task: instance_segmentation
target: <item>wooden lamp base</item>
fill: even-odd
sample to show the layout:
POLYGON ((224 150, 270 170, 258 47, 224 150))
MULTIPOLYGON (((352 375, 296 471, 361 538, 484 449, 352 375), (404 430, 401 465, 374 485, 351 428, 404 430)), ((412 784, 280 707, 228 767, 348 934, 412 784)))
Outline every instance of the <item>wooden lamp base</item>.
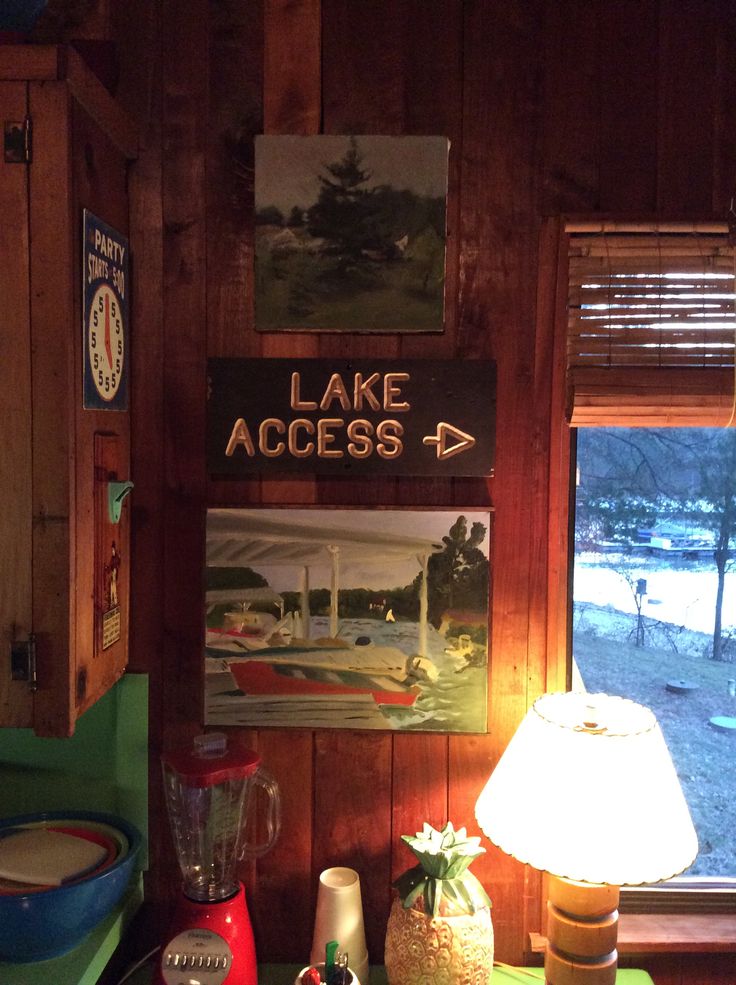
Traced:
POLYGON ((617 953, 616 948, 618 916, 619 887, 575 882, 550 875, 548 883, 547 926, 547 947, 545 955, 545 979, 548 985, 615 985, 617 966, 617 953))

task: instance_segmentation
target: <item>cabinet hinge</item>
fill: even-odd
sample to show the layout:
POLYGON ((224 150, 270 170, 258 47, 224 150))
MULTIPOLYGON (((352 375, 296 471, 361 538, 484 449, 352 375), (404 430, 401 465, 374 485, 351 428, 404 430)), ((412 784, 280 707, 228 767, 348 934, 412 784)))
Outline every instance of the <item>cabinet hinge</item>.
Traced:
POLYGON ((26 117, 23 121, 4 121, 4 162, 10 164, 17 163, 30 164, 32 159, 32 126, 30 117, 26 117))
POLYGON ((38 690, 35 635, 29 634, 27 641, 16 641, 11 643, 11 679, 17 681, 24 681, 28 683, 31 691, 38 690))

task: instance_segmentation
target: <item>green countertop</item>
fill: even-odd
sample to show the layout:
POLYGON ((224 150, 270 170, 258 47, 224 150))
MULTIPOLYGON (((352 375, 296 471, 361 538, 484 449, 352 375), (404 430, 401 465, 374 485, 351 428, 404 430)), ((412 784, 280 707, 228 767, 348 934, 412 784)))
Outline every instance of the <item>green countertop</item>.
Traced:
MULTIPOLYGON (((523 985, 527 983, 544 982, 544 973, 542 968, 524 969, 502 965, 494 966, 492 985, 523 985)), ((296 976, 300 970, 300 966, 293 964, 267 964, 259 966, 259 985, 293 985, 296 976)), ((616 985, 653 985, 652 979, 647 972, 634 969, 620 969, 617 975, 616 985)), ((125 985, 150 985, 152 978, 152 966, 148 965, 130 978, 126 980, 125 985)), ((388 985, 385 970, 382 966, 371 966, 370 982, 362 985, 388 985)))

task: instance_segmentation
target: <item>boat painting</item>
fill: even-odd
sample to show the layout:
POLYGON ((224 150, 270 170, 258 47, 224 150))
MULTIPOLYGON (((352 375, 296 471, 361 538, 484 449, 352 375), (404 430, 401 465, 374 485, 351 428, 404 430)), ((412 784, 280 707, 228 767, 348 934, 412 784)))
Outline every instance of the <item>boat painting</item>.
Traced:
POLYGON ((488 594, 491 515, 486 511, 432 510, 274 509, 210 509, 208 513, 204 658, 205 662, 205 724, 221 725, 480 732, 486 731, 488 667, 488 594))

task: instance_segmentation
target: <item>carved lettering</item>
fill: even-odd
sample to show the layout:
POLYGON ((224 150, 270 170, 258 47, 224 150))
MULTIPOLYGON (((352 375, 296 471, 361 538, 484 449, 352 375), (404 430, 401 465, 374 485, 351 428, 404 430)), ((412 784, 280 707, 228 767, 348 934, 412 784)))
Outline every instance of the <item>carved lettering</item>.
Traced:
POLYGON ((339 373, 333 373, 328 383, 324 394, 320 403, 320 409, 325 411, 329 409, 334 400, 338 400, 342 409, 346 411, 351 409, 351 403, 341 376, 339 373))
POLYGON ((365 398, 370 407, 374 410, 380 410, 380 402, 373 393, 371 388, 380 380, 380 374, 376 372, 372 373, 365 381, 361 372, 357 372, 354 378, 354 408, 357 412, 363 409, 363 399, 365 398))
POLYGON ((350 440, 347 446, 348 453, 354 458, 359 459, 369 458, 373 450, 373 442, 370 436, 374 434, 375 429, 369 421, 362 419, 357 419, 350 422, 347 429, 347 435, 350 440))
POLYGON ((404 372, 388 373, 384 376, 382 399, 374 393, 374 388, 380 385, 381 373, 375 372, 366 377, 360 372, 354 373, 352 395, 341 374, 336 372, 330 376, 319 403, 310 399, 303 399, 301 390, 302 381, 300 372, 293 372, 291 376, 290 405, 292 409, 306 411, 320 409, 327 412, 336 401, 343 411, 355 410, 359 412, 367 408, 376 411, 383 409, 395 412, 404 412, 410 410, 410 402, 401 399, 400 384, 410 381, 410 374, 404 372))
POLYGON ((292 421, 289 426, 288 431, 288 446, 290 454, 296 458, 306 458, 313 454, 315 446, 314 441, 308 441, 301 447, 298 442, 298 434, 299 430, 303 430, 313 436, 315 432, 315 425, 309 420, 300 418, 292 421))
POLYGON ((233 426, 225 451, 226 456, 231 457, 239 445, 243 446, 248 456, 252 458, 255 454, 255 448, 248 428, 243 418, 238 418, 233 426))
POLYGON ((291 376, 291 388, 290 405, 293 410, 313 410, 317 409, 317 403, 313 401, 303 401, 300 396, 301 382, 301 376, 299 372, 293 372, 291 376))
POLYGON ((388 411, 401 412, 410 410, 410 404, 405 401, 397 401, 400 396, 399 382, 406 382, 410 380, 410 374, 403 372, 398 373, 386 373, 384 380, 384 394, 383 405, 384 409, 388 411))
POLYGON ((286 426, 281 420, 274 418, 266 418, 261 423, 259 429, 259 448, 262 454, 268 458, 272 458, 279 457, 284 451, 286 447, 284 441, 278 441, 274 447, 270 447, 268 443, 268 432, 273 429, 280 434, 284 434, 286 430, 286 426))
POLYGON ((385 459, 393 459, 398 457, 402 454, 403 448, 403 444, 400 439, 404 430, 402 425, 398 421, 387 419, 379 423, 376 430, 376 433, 379 440, 376 446, 376 450, 379 456, 385 459))
POLYGON ((319 458, 342 458, 344 454, 342 450, 329 447, 335 442, 335 435, 332 431, 345 426, 345 422, 341 419, 337 418, 332 419, 328 418, 323 418, 317 421, 317 453, 319 458))

